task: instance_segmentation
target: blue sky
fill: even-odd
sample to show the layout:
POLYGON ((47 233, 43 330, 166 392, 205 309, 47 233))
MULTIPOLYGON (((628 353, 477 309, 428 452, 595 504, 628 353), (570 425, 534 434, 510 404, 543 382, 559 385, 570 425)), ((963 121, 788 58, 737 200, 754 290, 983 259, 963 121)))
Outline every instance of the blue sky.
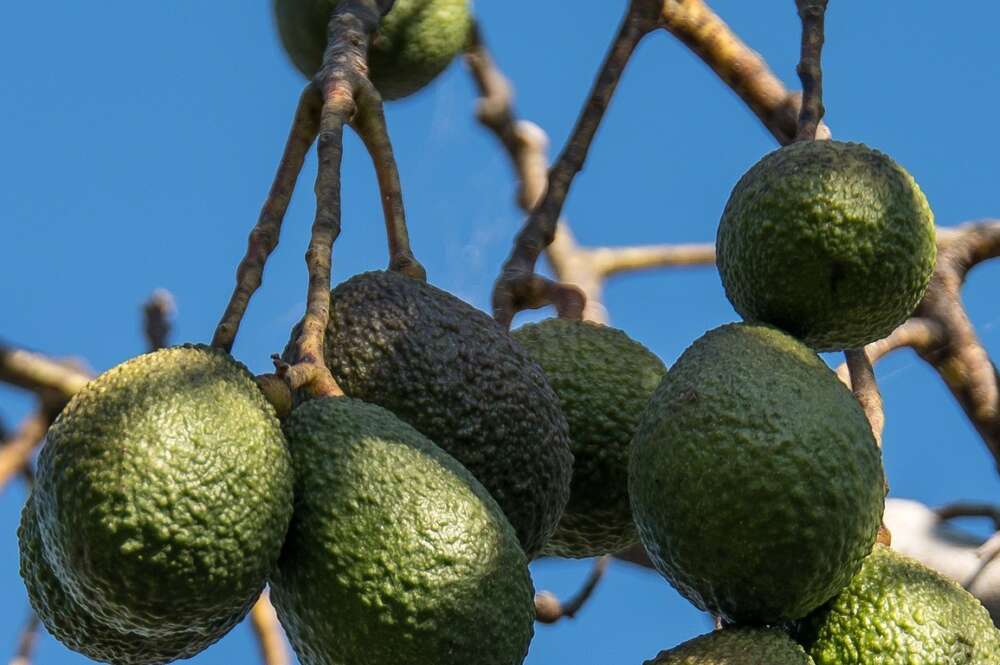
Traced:
MULTIPOLYGON (((272 176, 302 82, 279 50, 267 0, 179 0, 151 3, 106 0, 100 3, 10 3, 0 20, 0 339, 56 355, 79 356, 101 371, 143 351, 138 307, 153 288, 168 287, 179 302, 174 341, 208 341, 232 287, 235 268, 272 176)), ((1000 5, 981 2, 968 11, 943 11, 939 2, 831 2, 824 59, 827 118, 837 138, 862 141, 890 153, 916 176, 943 226, 996 214, 999 138, 994 123, 1000 68, 993 46, 1000 5)), ((711 72, 669 35, 657 32, 640 45, 564 210, 581 242, 592 245, 711 241, 729 190, 742 172, 774 146, 771 137, 711 72)), ((482 307, 521 218, 513 202, 514 185, 506 157, 473 120, 474 90, 463 64, 457 63, 427 90, 387 108, 416 252, 434 283, 482 307)), ((548 131, 555 151, 566 138, 626 2, 505 2, 482 1, 476 9, 497 59, 516 86, 518 111, 548 131)), ((909 352, 901 352, 878 367, 886 405, 885 459, 893 494, 937 504, 957 499, 996 500, 1000 485, 992 460, 940 380, 909 352)), ((527 664, 636 663, 709 628, 709 622, 656 575, 618 563, 577 620, 538 629, 527 664)), ((608 285, 606 301, 613 322, 670 363, 703 331, 735 318, 713 268, 622 276, 608 285)), ((234 352, 255 371, 265 371, 304 308, 306 275, 303 258, 313 206, 311 158, 287 219, 281 243, 246 319, 234 352)), ((344 230, 334 252, 334 280, 386 264, 381 213, 370 162, 356 137, 348 137, 344 161, 344 230)), ((798 20, 791 0, 775 3, 718 0, 713 5, 786 82, 797 86, 798 20)), ((0 495, 0 661, 10 652, 27 608, 17 571, 16 522, 25 489, 16 482, 0 495)), ((965 291, 970 314, 993 357, 1000 355, 1000 261, 974 270, 965 291)), ((590 563, 547 561, 533 565, 537 586, 565 595, 576 590, 590 563)), ((257 651, 243 626, 194 660, 198 663, 253 662, 257 651)), ((0 418, 11 428, 31 410, 31 398, 0 385, 0 418)), ((38 648, 38 663, 54 664, 86 662, 46 636, 38 648)))

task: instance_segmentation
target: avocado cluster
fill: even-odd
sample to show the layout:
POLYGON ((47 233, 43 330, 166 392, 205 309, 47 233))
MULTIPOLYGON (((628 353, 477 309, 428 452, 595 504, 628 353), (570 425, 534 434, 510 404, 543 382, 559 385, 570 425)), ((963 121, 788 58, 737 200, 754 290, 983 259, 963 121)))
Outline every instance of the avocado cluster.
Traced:
MULTIPOLYGON (((392 8, 382 19, 368 53, 371 81, 384 99, 393 100, 408 96, 423 88, 439 75, 468 44, 472 23, 469 0, 396 0, 392 8)), ((328 25, 339 0, 274 0, 273 7, 280 39, 294 66, 309 79, 321 68, 327 44, 328 25)))

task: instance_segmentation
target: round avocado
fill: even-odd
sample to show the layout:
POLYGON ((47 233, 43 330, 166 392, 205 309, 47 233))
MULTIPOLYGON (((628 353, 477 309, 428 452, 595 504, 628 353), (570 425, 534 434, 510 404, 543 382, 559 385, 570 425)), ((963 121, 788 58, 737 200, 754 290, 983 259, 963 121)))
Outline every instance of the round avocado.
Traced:
POLYGON ((385 409, 349 398, 323 398, 309 401, 295 409, 285 425, 296 474, 296 507, 287 542, 272 581, 271 596, 279 616, 303 665, 429 663, 437 665, 519 665, 524 659, 534 630, 533 590, 525 558, 513 530, 497 504, 475 478, 453 458, 385 409))
MULTIPOLYGON (((467 45, 472 24, 469 0, 396 0, 391 10, 383 17, 369 52, 370 78, 384 99, 393 100, 407 96, 424 87, 440 74, 467 45)), ((338 0, 274 0, 273 6, 280 38, 295 67, 308 78, 313 77, 321 67, 327 40, 328 23, 338 0)))
POLYGON ((543 551, 547 555, 582 558, 618 552, 638 542, 627 492, 629 447, 641 414, 666 370, 661 360, 643 346, 618 329, 589 322, 550 318, 537 324, 528 324, 511 334, 542 367, 559 400, 569 425, 570 441, 574 461, 570 500, 555 532, 543 551))
POLYGON ((726 293, 734 308, 744 319, 777 325, 820 352, 859 347, 884 337, 908 318, 923 296, 934 269, 936 257, 934 218, 925 196, 909 173, 886 155, 861 144, 832 141, 804 141, 785 146, 764 157, 741 178, 733 190, 721 218, 717 238, 717 263, 726 293))
POLYGON ((347 395, 382 406, 417 429, 464 465, 488 490, 509 518, 529 559, 537 555, 555 529, 568 500, 573 461, 566 421, 557 397, 537 363, 492 318, 450 294, 424 282, 393 272, 370 272, 352 277, 332 290, 324 356, 332 374, 347 395))
POLYGON ((867 421, 855 398, 816 354, 799 341, 772 327, 753 324, 730 324, 709 331, 686 350, 660 383, 641 419, 631 448, 629 490, 634 518, 647 553, 657 569, 692 603, 733 623, 772 624, 801 618, 837 594, 854 576, 875 540, 884 504, 885 484, 880 454, 867 421))
POLYGON ((43 553, 43 560, 21 564, 53 577, 51 586, 67 597, 67 617, 39 607, 39 616, 54 618, 52 631, 70 646, 87 644, 92 638, 77 632, 70 615, 85 616, 117 633, 142 636, 156 661, 168 650, 190 655, 218 639, 243 618, 258 597, 279 554, 292 511, 292 466, 277 419, 246 368, 226 354, 203 346, 183 346, 153 352, 128 361, 97 377, 72 399, 50 429, 39 459, 32 501, 40 544, 21 547, 28 559, 43 553))
POLYGON ((940 664, 959 665, 1000 665, 1000 633, 979 601, 956 583, 921 564, 881 545, 876 545, 859 572, 845 589, 833 600, 802 622, 799 629, 799 638, 818 665, 867 665, 871 663, 940 664))
POLYGON ((786 632, 776 629, 764 629, 733 627, 706 634, 683 643, 674 648, 660 653, 654 660, 648 661, 643 665, 813 665, 813 661, 798 644, 793 641, 786 632))

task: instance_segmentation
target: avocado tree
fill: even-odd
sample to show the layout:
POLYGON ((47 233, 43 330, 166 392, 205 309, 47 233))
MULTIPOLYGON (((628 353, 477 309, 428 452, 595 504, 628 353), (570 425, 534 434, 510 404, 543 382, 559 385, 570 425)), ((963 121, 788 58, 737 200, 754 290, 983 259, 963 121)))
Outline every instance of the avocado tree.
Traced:
MULTIPOLYGON (((203 586, 182 545, 201 537, 197 525, 160 535, 164 565, 128 569, 150 534, 140 528, 120 547, 107 533, 128 533, 131 524, 115 510, 136 496, 155 513, 197 513, 206 501, 146 470, 179 461, 174 430, 159 417, 154 426, 171 430, 136 483, 107 497, 65 490, 66 479, 118 477, 114 449, 100 442, 106 428, 71 420, 116 387, 80 363, 30 349, 32 339, 0 344, 0 381, 34 394, 38 407, 15 428, 0 431, 0 485, 35 479, 35 452, 46 447, 21 529, 22 573, 34 606, 51 633, 76 651, 109 662, 163 662, 196 655, 247 615, 267 665, 289 663, 286 632, 303 662, 445 662, 444 653, 463 662, 521 662, 531 638, 531 586, 523 574, 531 558, 595 557, 591 572, 566 601, 540 588, 534 596, 534 621, 547 625, 574 619, 618 562, 649 571, 648 584, 663 584, 657 569, 723 629, 657 658, 664 665, 689 653, 726 654, 758 649, 791 662, 840 662, 842 628, 813 611, 846 589, 835 603, 851 604, 861 577, 911 576, 914 597, 953 598, 935 621, 956 624, 955 637, 928 634, 928 652, 970 663, 996 663, 989 613, 1000 626, 1000 535, 977 537, 951 528, 954 518, 983 517, 1000 529, 1000 507, 956 500, 938 509, 892 498, 886 501, 880 460, 886 421, 874 365, 897 350, 909 349, 938 375, 995 463, 1000 466, 1000 377, 963 303, 962 290, 971 269, 1000 255, 1000 221, 939 225, 912 177, 880 152, 831 140, 838 128, 825 125, 823 70, 827 0, 797 0, 779 9, 799 19, 796 56, 802 93, 790 89, 704 0, 630 0, 557 156, 550 164, 546 130, 517 114, 513 86, 489 47, 496 36, 465 0, 275 0, 276 34, 305 81, 283 153, 208 348, 165 351, 174 341, 172 296, 159 290, 145 303, 142 321, 149 351, 230 359, 290 210, 297 182, 315 144, 316 193, 305 257, 308 278, 288 344, 255 379, 269 405, 246 418, 272 446, 279 416, 296 466, 296 515, 277 566, 291 483, 284 458, 223 453, 249 466, 230 473, 279 497, 251 516, 266 523, 252 555, 203 586), (576 323, 609 324, 606 285, 614 275, 697 265, 713 276, 717 243, 591 246, 579 242, 565 213, 626 70, 640 45, 665 33, 691 51, 748 107, 782 150, 764 159, 735 188, 719 232, 719 272, 738 315, 783 329, 741 324, 709 332, 692 347, 653 394, 665 371, 660 359, 618 330, 576 323), (524 219, 495 275, 489 317, 437 288, 417 255, 424 226, 407 222, 411 192, 398 162, 391 102, 428 88, 459 58, 476 94, 475 118, 510 162, 524 219), (836 473, 802 472, 792 464, 768 466, 771 483, 817 489, 806 510, 790 501, 777 511, 754 505, 745 475, 717 472, 720 460, 698 454, 713 441, 733 438, 719 423, 741 431, 775 432, 790 421, 797 448, 779 454, 835 466, 836 473), (362 274, 330 290, 349 181, 343 165, 350 135, 357 135, 373 167, 388 248, 387 272, 362 274), (768 549, 741 531, 751 510, 751 532, 789 529, 828 563, 847 551, 836 571, 774 565, 749 602, 739 598, 756 552, 768 549), (783 234, 799 214, 815 223, 817 199, 834 220, 819 221, 843 254, 810 255, 812 246, 783 234), (420 565, 441 573, 394 577, 414 548, 443 547, 420 565), (180 569, 191 586, 173 608, 158 586, 180 569), (518 313, 545 308, 559 318, 508 333, 518 313), (857 181, 830 198, 825 177, 844 164, 857 181), (662 490, 698 486, 712 499, 673 504, 662 490), (384 524, 380 538, 344 548, 365 521, 384 524), (686 441, 666 474, 658 450, 670 436, 686 441), (628 402, 609 416, 581 396, 590 392, 628 402), (704 511, 731 517, 725 534, 703 530, 704 511), (867 233, 888 221, 888 254, 872 248, 867 233), (386 597, 400 606, 367 623, 365 612, 386 597), (790 632, 728 626, 803 621, 790 632), (659 533, 686 520, 683 548, 659 533), (813 351, 843 351, 830 372, 813 351), (825 486, 834 483, 853 501, 826 501, 825 486), (941 576, 898 560, 887 547, 917 559, 941 576), (277 616, 266 593, 249 609, 267 578, 274 589, 277 616), (725 408, 707 418, 697 401, 706 397, 725 408), (327 606, 345 607, 352 621, 330 621, 327 606), (732 394, 773 398, 746 409, 732 394), (413 624, 402 639, 394 625, 401 615, 413 624), (802 360, 772 376, 759 368, 802 360), (389 500, 369 488, 401 486, 389 500), (821 538, 811 531, 818 523, 836 525, 821 538), (333 565, 338 584, 323 586, 333 565), (862 219, 847 232, 836 223, 862 219), (953 641, 976 645, 957 653, 953 641), (103 564, 101 575, 78 574, 103 564)), ((177 425, 191 440, 208 441, 227 429, 225 403, 199 395, 199 428, 177 425)), ((130 429, 162 384, 145 376, 117 400, 130 429)), ((18 665, 31 663, 41 622, 30 612, 14 648, 18 665)), ((214 514, 244 501, 239 482, 224 497, 207 483, 214 514)), ((170 385, 202 384, 169 366, 170 385)), ((884 596, 910 614, 907 593, 884 596)), ((120 439, 159 440, 139 429, 120 439)), ((233 535, 220 527, 210 537, 222 542, 233 535)))

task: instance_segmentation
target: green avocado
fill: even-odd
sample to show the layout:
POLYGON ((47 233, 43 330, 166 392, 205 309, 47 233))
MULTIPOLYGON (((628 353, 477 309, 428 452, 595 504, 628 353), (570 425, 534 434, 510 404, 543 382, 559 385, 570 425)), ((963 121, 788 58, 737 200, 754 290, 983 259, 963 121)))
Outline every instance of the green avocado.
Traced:
POLYGON ((783 631, 776 629, 763 629, 736 627, 715 631, 690 640, 672 649, 661 652, 653 661, 648 661, 643 665, 813 665, 812 659, 783 631))
POLYGON ((570 500, 557 529, 544 550, 545 554, 567 557, 590 557, 618 552, 638 542, 627 492, 629 447, 640 417, 666 370, 661 360, 621 330, 589 322, 550 318, 542 323, 525 325, 511 335, 540 363, 557 395, 568 422, 574 461, 570 500))
POLYGON ((39 460, 35 486, 22 519, 21 566, 34 608, 53 634, 69 647, 113 663, 158 663, 191 656, 220 638, 243 618, 259 595, 279 555, 292 512, 292 466, 279 423, 246 368, 224 353, 200 346, 182 346, 144 355, 113 368, 90 383, 70 401, 50 430, 39 460))
POLYGON ((802 141, 781 148, 764 157, 743 176, 732 191, 719 226, 717 238, 718 266, 729 301, 744 319, 775 324, 821 352, 859 347, 886 336, 909 316, 923 296, 934 269, 936 257, 934 217, 926 199, 911 175, 886 155, 861 144, 832 141, 802 141))
MULTIPOLYGON (((370 78, 385 100, 392 100, 407 96, 424 87, 440 74, 467 45, 472 25, 469 0, 397 0, 382 21, 369 51, 370 78)), ((338 0, 274 0, 274 10, 280 38, 295 67, 309 79, 320 69, 327 43, 328 23, 338 0)))
POLYGON ((346 395, 383 406, 411 425, 457 459, 487 488, 510 520, 529 559, 535 556, 553 533, 568 501, 573 462, 566 422, 557 398, 537 363, 493 319, 455 297, 424 282, 393 272, 368 272, 352 278, 333 289, 326 339, 326 363, 346 395))
POLYGON ((1000 665, 1000 632, 994 626, 988 613, 978 600, 957 584, 919 563, 877 544, 857 575, 840 595, 800 624, 799 638, 818 665, 866 665, 873 663, 920 665, 1000 665))
POLYGON ((414 429, 380 407, 348 398, 326 398, 310 400, 297 408, 284 424, 296 473, 294 518, 273 580, 271 596, 279 616, 303 665, 402 665, 415 664, 454 665, 519 665, 524 660, 533 632, 533 590, 525 558, 512 528, 495 501, 463 466, 414 429))
POLYGON ((629 473, 629 491, 634 518, 647 553, 658 570, 693 604, 735 623, 774 624, 803 617, 842 590, 858 570, 875 541, 884 503, 885 483, 880 455, 865 416, 854 397, 817 355, 799 341, 774 328, 755 324, 730 324, 711 330, 691 345, 668 372, 651 399, 633 440, 629 473))

